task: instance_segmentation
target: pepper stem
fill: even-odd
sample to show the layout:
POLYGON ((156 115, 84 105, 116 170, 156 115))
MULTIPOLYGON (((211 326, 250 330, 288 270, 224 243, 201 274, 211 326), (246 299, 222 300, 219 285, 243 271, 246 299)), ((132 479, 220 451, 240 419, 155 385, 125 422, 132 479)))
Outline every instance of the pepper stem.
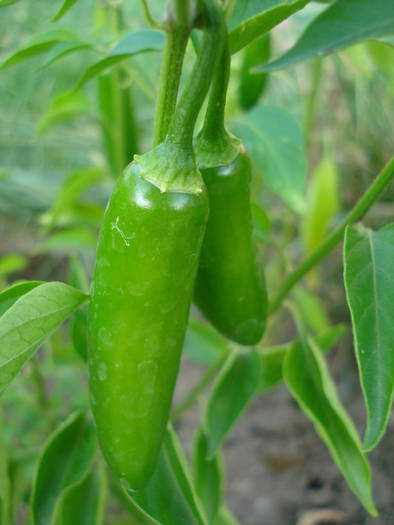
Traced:
POLYGON ((165 138, 167 134, 171 119, 175 110, 178 94, 180 80, 186 48, 190 32, 190 28, 186 26, 181 26, 175 21, 171 21, 166 33, 166 40, 163 63, 161 70, 161 78, 156 113, 156 119, 154 133, 154 146, 160 144, 165 138))
POLYGON ((228 36, 225 28, 223 49, 218 69, 212 85, 206 114, 203 126, 195 141, 195 148, 197 160, 199 164, 205 167, 213 167, 219 165, 227 165, 231 164, 242 148, 240 140, 228 133, 225 127, 225 110, 231 65, 231 57, 229 49, 228 36))
POLYGON ((215 68, 218 54, 218 49, 220 50, 223 39, 224 23, 222 12, 216 0, 202 0, 205 27, 203 40, 200 51, 186 86, 180 98, 174 115, 172 119, 166 139, 167 143, 178 145, 180 148, 193 154, 192 145, 194 128, 200 110, 208 91, 215 68))
POLYGON ((207 110, 203 127, 200 134, 205 140, 214 141, 221 138, 227 134, 224 121, 225 115, 225 108, 230 75, 231 59, 226 31, 223 51, 220 59, 220 63, 212 85, 207 110))

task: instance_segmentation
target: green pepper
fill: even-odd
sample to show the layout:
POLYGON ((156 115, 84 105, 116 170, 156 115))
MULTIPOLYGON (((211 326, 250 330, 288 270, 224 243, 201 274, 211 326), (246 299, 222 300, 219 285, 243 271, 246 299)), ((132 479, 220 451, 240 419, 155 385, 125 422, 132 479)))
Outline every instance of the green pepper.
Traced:
POLYGON ((240 72, 239 85, 239 103, 242 109, 248 110, 255 106, 267 87, 268 77, 268 73, 251 73, 250 70, 255 66, 263 64, 269 60, 271 47, 270 34, 266 33, 265 35, 249 44, 245 50, 240 72))
POLYGON ((200 168, 209 196, 210 213, 200 258, 200 262, 195 290, 195 303, 206 317, 221 332, 231 340, 244 345, 255 345, 261 338, 265 328, 268 303, 263 269, 257 265, 255 247, 253 243, 250 197, 251 166, 243 145, 239 140, 227 133, 224 126, 224 111, 230 64, 229 52, 225 50, 220 70, 213 85, 204 126, 196 140, 196 153, 200 168))
POLYGON ((107 208, 99 240, 91 293, 90 312, 89 376, 91 403, 101 449, 110 467, 130 489, 139 489, 147 483, 156 465, 167 423, 176 380, 208 212, 207 194, 195 161, 192 146, 193 129, 201 106, 208 90, 216 63, 217 51, 222 41, 222 14, 214 0, 204 1, 207 28, 204 32, 203 44, 194 68, 174 114, 165 141, 146 154, 137 156, 119 179, 107 208))

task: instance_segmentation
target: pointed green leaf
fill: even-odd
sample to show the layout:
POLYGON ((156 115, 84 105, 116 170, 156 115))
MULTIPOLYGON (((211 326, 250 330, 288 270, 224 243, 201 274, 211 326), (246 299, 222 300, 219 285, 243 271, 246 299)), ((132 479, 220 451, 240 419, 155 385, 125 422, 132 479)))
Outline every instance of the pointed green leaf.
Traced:
POLYGON ((240 525, 238 521, 233 515, 227 507, 224 506, 220 508, 213 525, 240 525))
POLYGON ((52 100, 50 106, 40 120, 37 130, 38 133, 43 133, 54 126, 79 116, 89 114, 90 112, 89 101, 83 93, 79 91, 63 93, 52 100))
POLYGON ((311 0, 283 0, 279 1, 271 0, 260 2, 258 7, 257 2, 251 2, 253 8, 244 15, 237 18, 242 19, 246 16, 255 15, 243 21, 230 31, 229 38, 230 52, 234 54, 254 40, 266 33, 296 12, 302 9, 311 0))
POLYGON ((42 281, 21 281, 23 282, 16 283, 4 290, 0 294, 0 317, 22 296, 43 283, 42 281))
POLYGON ((31 290, 16 301, 3 315, 0 319, 0 394, 14 378, 22 367, 34 354, 39 347, 52 332, 79 306, 86 300, 87 296, 74 288, 59 282, 52 282, 43 284, 31 290))
POLYGON ((92 50, 92 47, 89 43, 77 40, 75 41, 59 42, 52 47, 48 53, 46 58, 40 69, 47 67, 53 64, 62 58, 71 54, 84 50, 92 50))
POLYGON ((96 440, 94 426, 83 413, 77 412, 69 417, 50 437, 41 455, 34 483, 31 502, 31 506, 34 525, 50 525, 53 521, 55 510, 65 490, 83 479, 92 464, 96 448, 96 440))
POLYGON ((222 502, 223 492, 223 481, 221 461, 218 453, 211 457, 208 457, 208 441, 207 437, 202 429, 198 429, 195 439, 193 450, 194 479, 197 494, 204 507, 209 524, 214 521, 222 502))
MULTIPOLYGON (((208 525, 206 521, 192 483, 185 456, 178 438, 169 425, 156 469, 146 488, 135 492, 129 491, 128 493, 136 505, 134 516, 136 511, 141 519, 145 514, 160 525, 172 525, 176 523, 188 525, 208 525)), ((143 523, 152 523, 144 517, 143 523)))
POLYGON ((25 269, 28 265, 28 261, 26 257, 20 254, 16 253, 9 253, 0 257, 0 278, 8 277, 8 276, 25 269))
POLYGON ((106 173, 101 169, 93 166, 92 168, 82 169, 75 171, 68 176, 64 184, 51 209, 47 214, 46 219, 48 223, 48 228, 51 228, 62 215, 68 211, 87 190, 105 179, 106 173))
POLYGON ((259 385, 261 374, 261 362, 258 353, 254 350, 240 353, 233 353, 229 358, 222 372, 218 377, 208 403, 207 410, 205 416, 205 423, 208 440, 208 452, 209 456, 213 455, 224 439, 248 405, 251 400, 254 396, 259 385))
POLYGON ((52 21, 54 22, 59 20, 76 4, 78 0, 64 0, 63 4, 55 16, 53 17, 52 21))
POLYGON ((272 106, 264 106, 256 108, 244 115, 241 121, 235 123, 236 133, 241 137, 252 160, 267 186, 289 204, 294 211, 301 212, 305 209, 305 200, 306 164, 303 141, 301 130, 297 122, 289 112, 281 108, 272 106))
POLYGON ((212 364, 218 360, 222 355, 230 353, 230 347, 227 340, 220 334, 208 323, 194 319, 190 319, 185 338, 184 348, 187 355, 190 359, 198 363, 207 364, 212 364))
POLYGON ((21 0, 0 0, 0 8, 5 7, 11 5, 20 1, 21 0))
POLYGON ((103 525, 103 520, 106 485, 105 471, 101 468, 99 472, 90 471, 82 481, 73 485, 65 491, 64 495, 61 500, 57 514, 56 525, 103 525))
POLYGON ((130 33, 120 40, 111 52, 107 56, 90 66, 83 74, 77 85, 77 90, 104 71, 113 66, 134 55, 144 53, 150 51, 161 51, 163 47, 164 37, 161 32, 152 30, 144 30, 130 33))
POLYGON ((393 32, 394 22, 394 2, 389 0, 342 0, 337 0, 315 18, 292 48, 271 63, 259 67, 258 71, 268 71, 277 70, 310 58, 323 55, 346 47, 366 39, 379 37, 393 32))
POLYGON ((394 223, 376 232, 362 227, 348 227, 345 233, 344 254, 344 276, 347 299, 351 314, 354 338, 354 343, 361 383, 367 410, 367 427, 363 445, 368 451, 375 446, 383 435, 387 425, 393 400, 394 388, 394 278, 393 270, 394 252, 394 223))
POLYGON ((326 154, 316 168, 308 191, 306 211, 303 222, 303 238, 307 254, 311 253, 323 240, 327 233, 332 220, 339 210, 338 175, 335 164, 331 156, 326 154))
POLYGON ((9 56, 0 67, 0 69, 9 67, 21 62, 47 52, 59 42, 72 41, 77 40, 74 34, 67 30, 61 29, 57 29, 37 34, 33 38, 29 40, 27 44, 9 56))
POLYGON ((371 492, 371 476, 369 464, 362 450, 360 441, 354 425, 341 403, 337 394, 335 384, 331 378, 323 356, 318 348, 312 340, 302 340, 292 346, 291 350, 286 354, 283 370, 284 379, 291 393, 303 410, 313 423, 318 433, 328 447, 335 462, 353 491, 367 510, 373 515, 377 515, 371 492))
MULTIPOLYGON (((283 363, 286 355, 291 349, 295 341, 286 344, 263 348, 258 348, 258 353, 261 360, 261 376, 259 386, 259 393, 262 393, 276 386, 282 382, 283 378, 283 363)), ((339 324, 328 328, 319 334, 316 339, 317 344, 324 352, 328 352, 332 347, 336 345, 342 336, 346 329, 345 325, 339 324)))

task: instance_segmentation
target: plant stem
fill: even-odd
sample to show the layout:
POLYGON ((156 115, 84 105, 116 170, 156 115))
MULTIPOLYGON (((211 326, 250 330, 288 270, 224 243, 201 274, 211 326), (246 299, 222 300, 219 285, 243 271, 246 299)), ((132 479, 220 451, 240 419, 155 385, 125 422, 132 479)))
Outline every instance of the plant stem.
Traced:
POLYGON ((220 371, 228 356, 225 352, 205 373, 195 387, 191 390, 187 396, 173 411, 171 415, 171 421, 174 422, 187 410, 194 404, 198 397, 201 393, 208 385, 218 373, 220 371))
POLYGON ((166 41, 163 61, 161 71, 161 75, 158 99, 156 111, 156 118, 154 134, 154 147, 165 139, 176 105, 185 52, 190 31, 188 27, 184 26, 179 26, 175 23, 172 23, 166 33, 166 41))
POLYGON ((269 313, 272 314, 279 308, 290 291, 302 278, 306 274, 322 260, 342 240, 346 227, 361 219, 393 179, 394 175, 394 156, 382 170, 368 189, 341 223, 310 255, 288 276, 271 302, 269 308, 269 313))

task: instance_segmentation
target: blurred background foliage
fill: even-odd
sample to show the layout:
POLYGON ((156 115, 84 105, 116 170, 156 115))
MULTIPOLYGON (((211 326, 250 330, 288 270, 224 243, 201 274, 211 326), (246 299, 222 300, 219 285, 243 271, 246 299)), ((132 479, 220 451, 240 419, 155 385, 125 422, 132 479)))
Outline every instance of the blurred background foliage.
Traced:
MULTIPOLYGON (((292 265, 320 242, 328 230, 356 201, 394 151, 394 84, 393 47, 379 41, 369 41, 326 57, 320 57, 269 75, 264 82, 264 91, 252 109, 245 109, 240 93, 245 51, 234 55, 227 112, 229 128, 241 133, 254 162, 253 209, 256 239, 267 268, 268 288, 272 292, 292 265), (276 177, 278 155, 291 186, 281 194, 281 179, 276 177), (268 143, 261 163, 261 144, 268 143), (291 137, 287 143, 280 137, 291 137)), ((47 65, 51 55, 43 54, 0 71, 0 290, 16 279, 64 280, 86 291, 93 266, 96 240, 106 203, 115 179, 106 151, 100 97, 96 79, 76 91, 75 87, 85 69, 97 59, 97 52, 87 48, 47 65)), ((17 474, 20 463, 30 465, 49 430, 73 409, 87 406, 86 372, 80 359, 86 357, 86 311, 82 311, 68 324, 56 333, 4 396, 6 418, 11 412, 13 423, 5 427, 5 438, 13 454, 11 464, 17 474)), ((37 33, 55 29, 71 31, 79 38, 105 53, 123 34, 148 27, 138 1, 86 0, 79 2, 58 22, 50 23, 61 5, 61 1, 25 0, 0 11, 0 63, 37 33), (123 25, 115 30, 107 13, 122 3, 123 25)), ((315 333, 323 331, 331 321, 340 322, 349 320, 344 298, 339 251, 335 253, 296 290, 293 299, 315 333)), ((122 87, 130 89, 139 151, 145 151, 151 146, 156 97, 159 80, 161 53, 152 52, 131 58, 120 67, 122 87)), ((271 32, 271 56, 277 56, 291 45, 325 4, 312 3, 271 32)), ((374 227, 384 224, 392 214, 394 191, 392 187, 369 214, 366 223, 374 227)), ((262 343, 273 344, 291 338, 291 322, 280 314, 272 322, 262 343)), ((188 73, 195 54, 191 44, 188 49, 183 79, 188 73)), ((28 469, 24 469, 19 489, 28 497, 28 469)), ((162 0, 151 0, 154 16, 162 18, 162 0)))

